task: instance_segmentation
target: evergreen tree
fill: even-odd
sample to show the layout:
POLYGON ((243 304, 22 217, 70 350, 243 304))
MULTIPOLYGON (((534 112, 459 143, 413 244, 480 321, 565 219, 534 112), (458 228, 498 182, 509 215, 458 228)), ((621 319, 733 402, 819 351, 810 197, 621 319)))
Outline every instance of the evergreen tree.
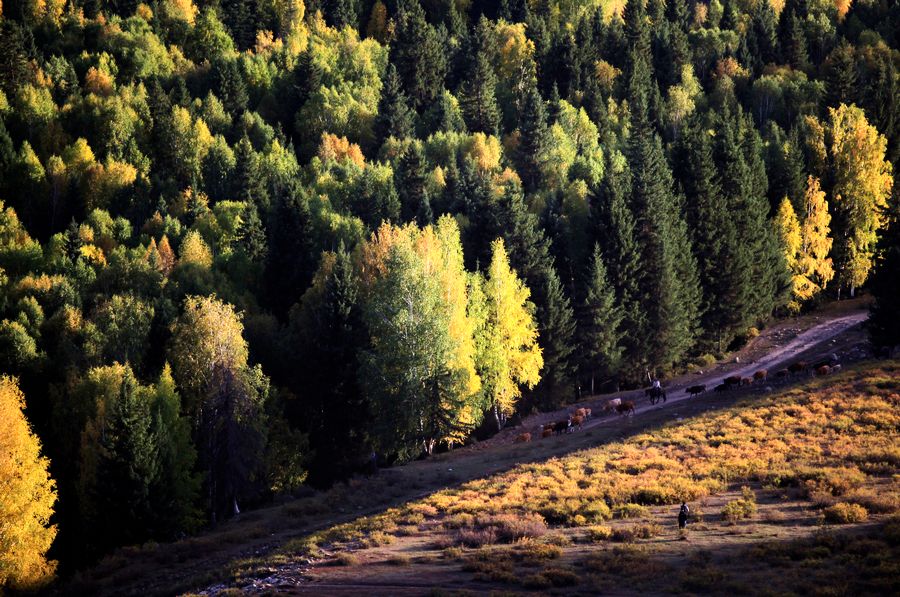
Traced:
POLYGON ((298 301, 309 284, 318 263, 318 254, 315 247, 312 217, 307 197, 299 193, 289 194, 275 205, 269 227, 268 260, 266 264, 265 277, 268 301, 276 314, 283 316, 294 303, 298 301))
POLYGON ((652 369, 669 367, 684 358, 694 343, 697 325, 700 294, 695 262, 691 252, 686 226, 676 200, 671 172, 665 159, 659 137, 653 128, 650 111, 654 88, 659 93, 649 70, 649 43, 643 11, 636 1, 634 11, 626 10, 626 29, 633 43, 629 61, 628 98, 631 109, 631 135, 628 142, 627 154, 633 175, 630 204, 635 216, 636 239, 641 253, 638 283, 638 299, 645 317, 639 336, 647 345, 640 363, 652 369))
POLYGON ((433 216, 431 212, 430 201, 426 187, 426 164, 424 155, 420 144, 412 143, 400 158, 395 175, 395 182, 400 202, 401 209, 400 213, 402 221, 407 222, 417 220, 421 226, 432 222, 433 216))
POLYGON ((842 40, 840 44, 830 53, 825 63, 826 95, 827 106, 836 107, 841 104, 855 104, 858 93, 858 71, 853 47, 846 40, 842 40))
POLYGON ((498 134, 500 123, 500 112, 496 97, 496 76, 485 51, 478 51, 474 61, 474 65, 463 82, 459 93, 460 105, 470 132, 482 132, 493 135, 498 134))
POLYGON ((547 123, 543 100, 538 91, 535 83, 532 79, 525 92, 522 109, 519 113, 519 143, 517 149, 519 157, 519 165, 518 172, 522 180, 525 191, 529 193, 535 192, 541 185, 543 172, 549 140, 547 123))
POLYGON ((382 91, 375 123, 376 144, 381 145, 389 136, 400 140, 413 136, 415 113, 409 106, 407 97, 403 91, 400 78, 394 65, 390 63, 386 70, 382 87, 382 91))
POLYGON ((874 298, 870 311, 868 326, 870 337, 874 345, 881 347, 894 347, 900 344, 900 317, 896 317, 900 309, 900 278, 897 274, 900 270, 900 191, 900 184, 895 182, 891 203, 885 214, 887 223, 878 243, 878 250, 870 285, 871 292, 874 298))
POLYGON ((718 332, 725 338, 726 343, 753 323, 753 306, 754 285, 760 282, 754 276, 755 261, 760 257, 758 253, 759 239, 753 226, 754 218, 751 201, 752 181, 736 127, 730 112, 726 110, 721 117, 715 150, 716 160, 721 176, 722 191, 726 202, 726 208, 734 226, 734 253, 729 260, 735 269, 736 277, 730 281, 730 325, 718 332))
MULTIPOLYGON (((621 307, 623 318, 621 327, 624 352, 622 362, 624 368, 637 361, 646 344, 641 334, 645 326, 640 308, 638 281, 640 262, 640 252, 635 237, 635 220, 628 203, 631 191, 631 175, 626 162, 619 153, 617 160, 613 155, 607 156, 606 174, 599 190, 591 194, 590 201, 592 226, 595 240, 600 246, 609 278, 616 291, 616 304, 621 307)), ((623 370, 625 374, 633 379, 643 373, 631 368, 623 370)))
POLYGON ((439 33, 426 21, 424 11, 418 2, 404 4, 398 13, 390 50, 390 61, 396 68, 405 90, 417 111, 425 109, 435 101, 443 88, 448 68, 447 56, 439 33))
POLYGON ((212 70, 212 76, 215 83, 216 94, 221 100, 225 108, 233 118, 238 118, 248 107, 249 97, 245 81, 236 61, 232 59, 219 59, 214 64, 212 70))
POLYGON ((293 355, 291 386, 303 400, 290 412, 296 423, 309 431, 311 445, 316 446, 309 465, 310 482, 315 485, 325 485, 349 475, 364 461, 369 440, 370 409, 357 383, 357 351, 362 347, 363 335, 359 299, 359 290, 350 255, 340 246, 336 253, 328 253, 322 260, 314 283, 303 296, 298 308, 291 315, 291 338, 298 351, 293 355), (320 338, 329 338, 327 343, 320 342, 320 338))
POLYGON ((788 64, 795 69, 800 70, 806 70, 809 66, 809 58, 805 33, 797 16, 795 11, 791 10, 786 16, 782 16, 782 20, 787 22, 787 37, 782 43, 784 50, 785 58, 788 64))
POLYGON ((703 297, 700 320, 704 348, 721 352, 730 340, 733 332, 741 323, 739 312, 732 303, 740 297, 736 295, 743 290, 742 283, 741 261, 736 256, 741 251, 732 215, 729 210, 712 154, 712 142, 706 130, 696 123, 684 134, 675 152, 684 157, 685 165, 679 177, 686 196, 686 216, 693 238, 693 245, 703 297))
POLYGON ((181 399, 177 392, 170 368, 166 363, 155 387, 150 407, 151 415, 151 430, 157 446, 158 467, 159 473, 150 488, 151 506, 154 518, 153 528, 154 536, 164 539, 175 539, 182 533, 196 529, 200 521, 200 512, 198 508, 199 492, 199 480, 193 471, 196 460, 196 450, 191 439, 189 421, 181 415, 181 399))
POLYGON ((597 388, 595 383, 599 378, 608 380, 618 373, 623 352, 621 327, 623 316, 621 308, 617 305, 615 288, 610 284, 599 245, 595 245, 586 295, 578 314, 579 324, 579 341, 581 378, 590 380, 589 384, 590 394, 594 396, 597 388))

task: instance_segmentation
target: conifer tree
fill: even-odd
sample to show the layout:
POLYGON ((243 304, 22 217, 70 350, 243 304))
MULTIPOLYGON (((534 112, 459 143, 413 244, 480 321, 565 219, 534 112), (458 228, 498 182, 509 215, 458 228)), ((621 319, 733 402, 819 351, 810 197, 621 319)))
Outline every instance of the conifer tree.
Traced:
POLYGON ((422 219, 419 223, 424 226, 431 222, 433 216, 431 212, 430 201, 426 187, 426 164, 421 145, 417 143, 412 143, 400 158, 395 174, 396 186, 401 208, 401 219, 405 222, 422 219))
POLYGON ((740 316, 732 303, 735 299, 735 292, 741 290, 741 279, 740 264, 735 257, 740 250, 732 215, 728 209, 713 158, 711 137, 701 125, 696 124, 689 128, 676 149, 676 153, 684 157, 685 164, 680 176, 682 186, 686 195, 686 216, 693 238, 693 249, 697 260, 699 279, 703 294, 700 323, 705 347, 721 351, 731 338, 731 334, 738 323, 734 318, 740 316))
POLYGON ((900 278, 897 274, 900 270, 900 192, 900 185, 895 183, 891 204, 885 214, 887 223, 879 241, 870 287, 874 300, 870 308, 870 315, 868 325, 871 340, 877 347, 893 347, 900 344, 900 317, 896 317, 900 309, 900 278))
POLYGON ((645 345, 641 332, 644 328, 643 314, 640 309, 638 281, 640 262, 640 252, 636 241, 634 216, 628 204, 631 190, 631 175, 624 156, 611 154, 607 158, 606 175, 598 191, 592 193, 590 200, 592 226, 595 240, 600 246, 610 281, 616 292, 616 304, 621 307, 623 318, 621 324, 623 353, 622 364, 625 375, 633 379, 643 374, 635 369, 626 369, 630 363, 634 363, 645 345))
POLYGON ((418 111, 424 110, 435 101, 443 88, 448 68, 447 56, 439 35, 435 28, 426 21, 424 11, 419 3, 404 3, 397 16, 396 25, 390 48, 390 62, 395 65, 404 88, 411 100, 414 108, 418 111))
POLYGON ((621 341, 623 333, 621 327, 623 316, 622 310, 617 303, 615 289, 609 281, 600 246, 595 244, 586 295, 578 314, 579 324, 580 366, 582 379, 588 378, 590 394, 594 395, 597 389, 595 382, 599 379, 610 379, 618 373, 623 352, 621 341))
POLYGON ((313 224, 308 198, 299 192, 288 194, 275 204, 269 227, 268 258, 264 274, 269 302, 276 314, 284 316, 292 305, 298 301, 311 280, 318 263, 318 254, 315 248, 313 224))
POLYGON ((496 76, 485 52, 480 51, 476 55, 474 65, 462 84, 459 96, 461 107, 468 127, 471 132, 481 132, 494 135, 498 134, 500 123, 500 112, 496 98, 496 76))
POLYGON ((325 253, 312 286, 304 294, 298 308, 291 312, 291 337, 297 349, 291 363, 293 372, 291 385, 304 400, 289 413, 310 433, 310 442, 316 448, 309 463, 310 482, 315 485, 324 485, 350 474, 366 455, 369 439, 370 408, 357 383, 357 352, 364 346, 358 283, 350 255, 341 245, 336 253, 325 253), (325 344, 318 341, 324 337, 330 338, 325 344))
POLYGON ((413 135, 415 113, 409 106, 407 97, 402 88, 400 78, 394 65, 389 63, 385 73, 375 126, 376 144, 381 145, 389 136, 401 140, 413 135))
POLYGON ((543 101, 537 89, 536 83, 532 80, 525 92, 522 109, 519 113, 519 140, 518 151, 520 158, 518 172, 522 180, 525 191, 529 193, 534 192, 541 186, 542 174, 547 157, 546 156, 549 141, 546 114, 543 101))
POLYGON ((842 104, 855 104, 858 94, 858 71, 853 47, 846 40, 842 40, 840 44, 831 52, 825 62, 826 94, 827 106, 836 107, 842 104))
POLYGON ((642 10, 635 1, 635 10, 627 15, 626 24, 630 39, 634 40, 629 61, 628 97, 631 110, 631 135, 628 142, 628 156, 633 175, 630 203, 636 217, 636 238, 641 254, 638 283, 639 301, 646 318, 639 336, 648 344, 641 363, 652 369, 669 367, 683 358, 694 343, 697 326, 699 298, 699 283, 685 223, 676 200, 671 172, 665 159, 659 137, 653 128, 649 112, 654 87, 658 91, 649 70, 649 44, 642 10))

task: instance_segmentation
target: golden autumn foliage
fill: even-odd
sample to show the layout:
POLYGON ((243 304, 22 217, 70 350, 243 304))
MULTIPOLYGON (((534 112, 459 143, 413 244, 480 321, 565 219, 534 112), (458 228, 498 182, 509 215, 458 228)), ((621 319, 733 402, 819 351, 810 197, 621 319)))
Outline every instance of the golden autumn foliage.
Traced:
POLYGON ((186 264, 195 265, 207 269, 212 266, 213 258, 211 249, 196 230, 191 230, 185 236, 179 248, 180 257, 178 261, 179 265, 186 264))
POLYGON ((318 152, 318 157, 323 161, 339 161, 348 160, 355 164, 361 168, 365 168, 365 158, 358 144, 350 142, 347 138, 328 133, 323 133, 322 138, 318 152))
POLYGON ((799 274, 805 277, 809 282, 811 288, 816 292, 823 290, 834 275, 830 254, 833 242, 830 236, 830 228, 831 216, 828 211, 829 207, 817 178, 809 175, 805 195, 806 212, 801 228, 802 243, 797 266, 799 274))
POLYGON ((863 110, 853 105, 842 104, 836 108, 829 108, 830 166, 834 181, 832 205, 843 226, 835 232, 835 269, 839 285, 853 290, 866 281, 873 264, 874 249, 879 229, 883 226, 884 213, 893 183, 891 163, 885 159, 887 140, 867 119, 863 110))
POLYGON ((543 362, 542 351, 537 342, 538 335, 537 324, 534 317, 534 305, 529 301, 530 291, 510 267, 503 241, 497 238, 492 244, 492 257, 485 281, 477 277, 475 285, 481 287, 485 302, 482 315, 477 318, 478 331, 476 335, 479 369, 487 399, 498 421, 512 413, 521 394, 521 384, 531 389, 538 383, 543 362))
POLYGON ((41 455, 41 446, 24 415, 24 397, 15 378, 4 376, 0 378, 0 593, 5 587, 28 589, 37 587, 52 579, 56 562, 47 561, 45 556, 56 535, 56 527, 49 524, 56 498, 55 484, 48 471, 49 461, 41 455))

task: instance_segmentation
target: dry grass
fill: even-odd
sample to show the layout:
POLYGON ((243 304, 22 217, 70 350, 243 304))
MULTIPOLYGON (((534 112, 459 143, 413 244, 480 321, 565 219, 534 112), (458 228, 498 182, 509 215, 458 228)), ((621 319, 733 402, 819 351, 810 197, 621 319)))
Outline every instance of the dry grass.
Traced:
MULTIPOLYGON (((472 547, 506 543, 546 534, 548 526, 592 528, 612 518, 648 517, 648 506, 676 504, 700 499, 738 484, 776 488, 795 488, 808 498, 834 498, 882 513, 896 512, 900 503, 900 484, 892 479, 900 464, 900 452, 894 447, 899 423, 900 365, 887 363, 853 370, 775 395, 741 402, 732 407, 636 435, 630 439, 538 463, 520 465, 505 473, 475 480, 375 516, 340 525, 283 548, 282 554, 299 549, 312 554, 318 546, 357 543, 384 544, 388 535, 401 533, 397 525, 433 525, 451 533, 441 546, 460 545, 472 547)), ((735 521, 755 515, 755 496, 749 486, 740 499, 726 505, 722 515, 735 521)), ((654 523, 617 528, 609 537, 625 542, 652 537, 660 531, 654 523)), ((603 532, 587 532, 592 541, 605 540, 603 532)))

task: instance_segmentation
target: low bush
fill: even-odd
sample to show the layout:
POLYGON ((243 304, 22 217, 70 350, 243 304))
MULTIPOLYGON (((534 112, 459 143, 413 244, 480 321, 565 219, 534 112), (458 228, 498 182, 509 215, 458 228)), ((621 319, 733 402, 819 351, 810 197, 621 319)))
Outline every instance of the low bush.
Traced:
POLYGON ((755 496, 749 487, 745 486, 742 489, 742 498, 730 501, 725 506, 722 511, 722 515, 724 519, 730 522, 736 522, 742 519, 749 519, 756 513, 757 507, 755 496))
POLYGON ((650 510, 645 506, 638 504, 628 503, 617 506, 614 510, 614 515, 619 518, 626 519, 648 517, 650 514, 650 510))
POLYGON ((607 541, 612 538, 613 532, 612 528, 606 525, 598 525, 587 528, 587 537, 590 541, 595 542, 607 541))
POLYGON ((868 519, 868 511, 863 506, 854 503, 840 502, 825 509, 825 518, 827 522, 838 524, 843 524, 863 522, 868 519))

